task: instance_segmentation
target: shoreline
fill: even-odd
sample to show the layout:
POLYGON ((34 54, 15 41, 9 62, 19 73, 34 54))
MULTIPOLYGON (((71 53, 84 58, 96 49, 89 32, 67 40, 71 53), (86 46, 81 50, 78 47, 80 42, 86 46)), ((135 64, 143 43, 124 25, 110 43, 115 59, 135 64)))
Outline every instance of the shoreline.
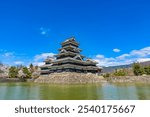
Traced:
POLYGON ((118 76, 106 78, 102 77, 104 76, 99 76, 94 74, 88 73, 87 74, 81 73, 69 73, 65 72, 63 73, 53 73, 49 75, 45 76, 40 76, 40 78, 38 78, 33 82, 37 83, 41 83, 58 84, 89 84, 106 83, 150 83, 150 76, 118 76))
POLYGON ((110 77, 106 78, 108 82, 113 83, 150 83, 150 76, 116 76, 114 77, 110 77))
POLYGON ((0 78, 0 83, 6 82, 10 83, 8 82, 23 82, 21 79, 17 78, 0 78))
POLYGON ((150 75, 148 76, 117 76, 105 78, 103 76, 99 76, 94 74, 89 73, 85 74, 81 73, 69 73, 64 72, 62 73, 53 73, 49 75, 43 75, 36 79, 27 79, 23 81, 22 79, 18 78, 0 78, 0 83, 7 82, 5 83, 14 82, 31 82, 36 83, 59 84, 90 84, 107 83, 150 83, 150 75))

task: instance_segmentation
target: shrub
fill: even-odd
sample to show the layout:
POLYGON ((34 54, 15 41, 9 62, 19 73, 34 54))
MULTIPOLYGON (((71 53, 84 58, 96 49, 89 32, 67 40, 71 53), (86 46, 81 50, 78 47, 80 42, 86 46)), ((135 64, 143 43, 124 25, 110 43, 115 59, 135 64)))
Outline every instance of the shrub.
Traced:
POLYGON ((102 75, 104 76, 102 77, 107 78, 111 76, 109 75, 111 74, 107 73, 102 75))
POLYGON ((117 70, 114 72, 114 76, 126 76, 127 74, 124 69, 119 69, 121 70, 117 70))

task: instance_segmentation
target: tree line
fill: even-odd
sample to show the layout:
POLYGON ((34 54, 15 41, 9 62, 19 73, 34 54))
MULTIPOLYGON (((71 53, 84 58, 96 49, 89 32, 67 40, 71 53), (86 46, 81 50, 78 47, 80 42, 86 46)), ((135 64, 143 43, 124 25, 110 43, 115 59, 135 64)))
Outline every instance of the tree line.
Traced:
POLYGON ((117 69, 113 70, 115 71, 111 73, 107 73, 103 75, 104 77, 117 76, 131 76, 136 75, 134 76, 146 75, 150 75, 150 65, 144 66, 143 66, 139 63, 133 63, 132 67, 130 68, 117 69))
POLYGON ((138 63, 134 63, 133 65, 133 69, 134 75, 139 76, 145 74, 146 75, 150 75, 150 66, 143 66, 138 63))
POLYGON ((38 70, 38 66, 33 66, 33 64, 30 64, 29 68, 28 68, 25 66, 19 65, 21 66, 11 66, 9 69, 9 73, 8 74, 9 78, 24 78, 22 79, 27 78, 25 79, 33 77, 38 77, 39 73, 37 72, 38 70))

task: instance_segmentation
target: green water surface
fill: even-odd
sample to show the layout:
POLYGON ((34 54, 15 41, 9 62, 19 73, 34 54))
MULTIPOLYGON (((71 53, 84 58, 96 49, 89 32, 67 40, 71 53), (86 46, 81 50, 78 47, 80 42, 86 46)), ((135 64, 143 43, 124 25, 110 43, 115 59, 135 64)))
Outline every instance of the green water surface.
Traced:
POLYGON ((3 100, 150 100, 150 84, 108 84, 110 83, 103 84, 77 85, 55 85, 45 84, 25 83, 0 83, 0 99, 3 100))

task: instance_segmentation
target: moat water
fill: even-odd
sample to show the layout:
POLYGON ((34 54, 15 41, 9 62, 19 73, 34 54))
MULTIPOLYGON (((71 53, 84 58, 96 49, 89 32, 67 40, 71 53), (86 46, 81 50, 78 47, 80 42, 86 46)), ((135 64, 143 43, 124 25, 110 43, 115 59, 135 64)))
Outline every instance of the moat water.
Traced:
POLYGON ((3 100, 150 100, 150 84, 112 84, 106 83, 107 84, 88 85, 53 85, 45 84, 25 83, 0 83, 0 99, 3 100))

